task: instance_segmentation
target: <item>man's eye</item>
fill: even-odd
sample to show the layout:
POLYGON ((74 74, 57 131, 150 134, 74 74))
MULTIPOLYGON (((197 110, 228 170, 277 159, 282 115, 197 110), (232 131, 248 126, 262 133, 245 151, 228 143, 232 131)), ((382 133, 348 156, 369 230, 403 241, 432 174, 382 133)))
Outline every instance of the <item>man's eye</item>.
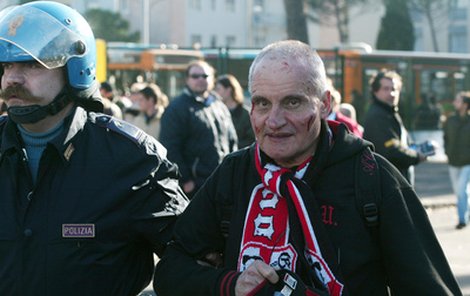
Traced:
POLYGON ((296 107, 300 105, 300 100, 296 98, 290 98, 292 99, 288 99, 286 103, 287 103, 287 106, 293 108, 291 107, 296 107))
POLYGON ((267 104, 269 104, 267 100, 259 99, 253 101, 253 105, 260 107, 265 107, 269 105, 267 104))
POLYGON ((261 101, 257 104, 260 106, 267 106, 268 104, 269 103, 265 101, 261 101))

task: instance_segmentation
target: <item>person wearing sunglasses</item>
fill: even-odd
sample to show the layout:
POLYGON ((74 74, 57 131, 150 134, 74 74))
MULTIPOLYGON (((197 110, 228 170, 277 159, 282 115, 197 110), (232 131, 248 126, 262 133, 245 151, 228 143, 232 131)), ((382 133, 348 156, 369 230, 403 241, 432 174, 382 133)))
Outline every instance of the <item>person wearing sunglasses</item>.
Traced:
POLYGON ((238 141, 236 131, 233 125, 230 112, 218 94, 213 91, 214 85, 214 69, 205 61, 197 60, 189 64, 186 70, 186 85, 182 93, 173 99, 163 115, 161 121, 160 142, 168 149, 168 158, 177 164, 182 176, 180 183, 185 193, 191 198, 225 156, 237 149, 238 141))

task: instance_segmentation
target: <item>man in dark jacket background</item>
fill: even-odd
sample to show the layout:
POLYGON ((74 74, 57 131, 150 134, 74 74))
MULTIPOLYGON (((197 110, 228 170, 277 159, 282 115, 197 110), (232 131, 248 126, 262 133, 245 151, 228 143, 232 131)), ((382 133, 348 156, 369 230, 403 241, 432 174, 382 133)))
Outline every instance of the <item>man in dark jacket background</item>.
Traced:
POLYGON ((199 295, 275 295, 274 291, 282 291, 286 295, 389 295, 389 291, 394 295, 462 295, 417 195, 400 173, 385 159, 370 151, 371 144, 348 132, 344 125, 326 121, 330 108, 330 99, 323 62, 308 45, 297 41, 281 41, 269 45, 258 54, 250 68, 249 83, 252 100, 251 123, 256 136, 256 144, 227 156, 198 192, 175 226, 174 240, 157 266, 153 282, 158 296, 199 295), (362 172, 369 187, 378 182, 381 193, 376 199, 379 215, 377 228, 369 229, 356 202, 355 180, 357 172, 362 172), (304 283, 312 294, 301 291, 304 283))
POLYGON ((206 61, 194 61, 187 66, 186 73, 186 87, 181 95, 174 98, 163 114, 161 122, 160 142, 167 148, 169 160, 175 162, 178 166, 182 176, 180 182, 185 193, 190 197, 197 191, 206 179, 227 154, 237 150, 237 136, 229 110, 218 95, 212 91, 214 84, 214 70, 206 61))
POLYGON ((414 184, 414 165, 426 160, 426 156, 418 151, 410 148, 412 141, 406 129, 398 112, 398 105, 400 98, 400 93, 402 85, 402 81, 400 75, 394 71, 383 69, 372 78, 370 83, 372 99, 371 104, 365 116, 363 127, 364 131, 363 138, 373 143, 375 148, 375 151, 383 156, 398 168, 398 169, 413 186, 414 184))

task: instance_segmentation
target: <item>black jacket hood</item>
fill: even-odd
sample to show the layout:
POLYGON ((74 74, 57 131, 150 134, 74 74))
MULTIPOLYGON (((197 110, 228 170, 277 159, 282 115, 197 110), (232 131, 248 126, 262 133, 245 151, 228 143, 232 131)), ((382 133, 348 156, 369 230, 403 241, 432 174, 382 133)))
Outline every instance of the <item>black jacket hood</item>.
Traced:
POLYGON ((345 125, 335 121, 322 122, 322 140, 319 146, 319 149, 325 149, 325 143, 327 138, 331 138, 327 146, 329 146, 329 151, 325 154, 328 155, 324 166, 329 166, 342 161, 345 159, 350 158, 359 153, 368 147, 374 151, 374 147, 372 143, 356 136, 350 132, 345 125))

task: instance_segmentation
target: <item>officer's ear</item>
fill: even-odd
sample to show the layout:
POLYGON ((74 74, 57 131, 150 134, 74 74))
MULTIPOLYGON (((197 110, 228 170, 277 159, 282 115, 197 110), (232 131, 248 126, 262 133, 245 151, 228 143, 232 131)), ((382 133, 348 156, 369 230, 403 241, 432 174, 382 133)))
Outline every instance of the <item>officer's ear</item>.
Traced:
POLYGON ((320 101, 320 105, 321 111, 320 109, 322 119, 326 119, 330 113, 331 111, 331 92, 328 90, 326 90, 323 95, 320 101))

